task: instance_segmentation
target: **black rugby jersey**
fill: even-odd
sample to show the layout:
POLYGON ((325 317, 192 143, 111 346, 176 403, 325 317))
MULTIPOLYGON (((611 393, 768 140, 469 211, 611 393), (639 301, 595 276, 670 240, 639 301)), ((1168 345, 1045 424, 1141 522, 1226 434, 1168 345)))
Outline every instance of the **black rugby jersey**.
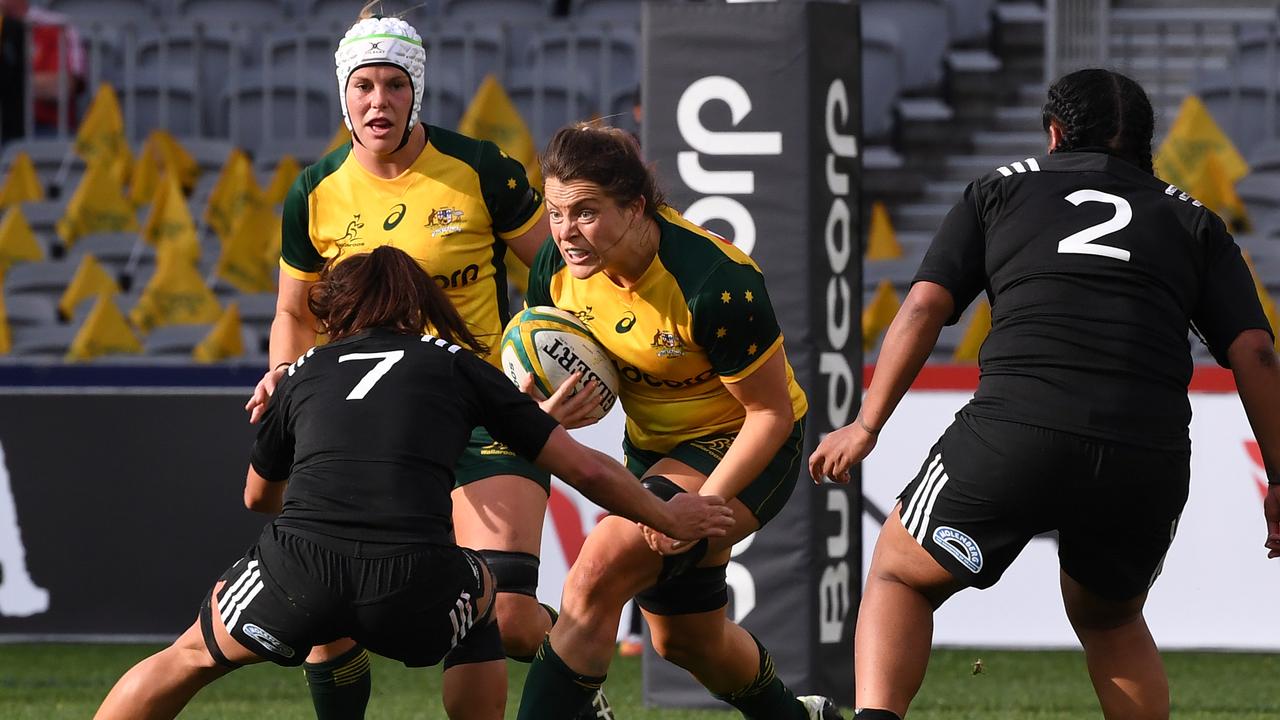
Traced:
POLYGON ((1238 247, 1218 217, 1181 190, 1104 151, 1060 152, 1009 164, 968 185, 962 200, 947 215, 914 279, 944 285, 956 301, 952 324, 979 292, 986 291, 992 307, 992 329, 980 351, 981 382, 966 411, 1119 442, 1157 448, 1187 449, 1190 406, 1186 391, 1193 371, 1187 329, 1192 326, 1224 367, 1228 345, 1245 329, 1270 329, 1238 247))
POLYGON ((433 337, 371 330, 308 351, 289 368, 268 404, 251 456, 252 467, 268 481, 290 481, 277 525, 343 539, 385 543, 451 543, 451 492, 454 482, 454 467, 475 426, 484 425, 494 437, 528 459, 538 456, 557 423, 496 369, 469 351, 433 337))

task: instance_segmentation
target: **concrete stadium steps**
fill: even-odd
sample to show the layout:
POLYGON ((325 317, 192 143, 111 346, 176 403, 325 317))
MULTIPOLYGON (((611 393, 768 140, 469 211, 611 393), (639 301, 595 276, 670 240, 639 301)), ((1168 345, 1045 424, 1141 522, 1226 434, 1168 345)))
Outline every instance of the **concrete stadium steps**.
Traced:
POLYGON ((954 203, 937 203, 915 202, 897 206, 891 212, 891 217, 895 230, 901 233, 927 233, 931 234, 937 230, 943 219, 950 210, 954 203))
POLYGON ((959 200, 970 181, 966 180, 931 180, 925 184, 924 191, 920 198, 920 203, 952 205, 959 200))
POLYGON ((972 140, 974 154, 989 156, 1009 156, 1006 162, 1044 154, 1047 150, 1047 135, 1040 130, 1016 131, 979 132, 974 134, 972 140))
POLYGON ((1024 104, 1022 105, 1013 105, 996 108, 991 129, 995 131, 1022 132, 1041 129, 1042 104, 1024 104))

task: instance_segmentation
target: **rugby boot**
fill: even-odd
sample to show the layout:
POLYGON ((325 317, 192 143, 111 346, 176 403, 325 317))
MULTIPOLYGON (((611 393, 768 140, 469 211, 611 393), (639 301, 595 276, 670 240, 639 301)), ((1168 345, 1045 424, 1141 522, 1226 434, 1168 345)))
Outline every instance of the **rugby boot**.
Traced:
POLYGON ((808 714, 809 720, 843 720, 843 717, 831 699, 821 696, 813 695, 809 696, 800 696, 796 699, 803 705, 808 714))
POLYGON ((616 717, 602 689, 598 689, 595 694, 589 706, 576 716, 574 720, 616 720, 616 717))

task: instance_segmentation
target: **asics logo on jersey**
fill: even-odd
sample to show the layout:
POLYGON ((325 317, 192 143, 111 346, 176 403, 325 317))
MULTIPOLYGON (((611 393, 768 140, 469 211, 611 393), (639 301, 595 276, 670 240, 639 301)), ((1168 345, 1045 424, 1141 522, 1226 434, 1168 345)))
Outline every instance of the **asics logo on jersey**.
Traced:
POLYGON ((656 388, 668 388, 675 389, 692 387, 709 381, 717 377, 715 371, 709 368, 698 375, 694 377, 676 380, 656 378, 632 366, 619 367, 620 375, 629 382, 640 383, 656 388))
POLYGON ((384 221, 383 226, 384 231, 392 231, 400 222, 406 213, 407 208, 405 204, 401 203, 394 206, 391 212, 384 221))
POLYGON ((1013 162, 1010 166, 1003 166, 996 168, 999 173, 1006 177, 1013 175, 1014 173, 1037 172, 1041 170, 1035 158, 1028 158, 1024 161, 1013 162))
POLYGON ((965 533, 947 526, 938 526, 932 535, 933 541, 953 556, 970 571, 976 574, 981 571, 983 564, 983 556, 980 548, 976 542, 965 533))
POLYGON ((630 331, 636 322, 636 317, 634 313, 630 311, 627 311, 622 319, 619 320, 615 326, 615 331, 619 334, 624 334, 630 331))
POLYGON ((267 631, 252 623, 246 623, 241 628, 245 634, 252 638, 267 649, 286 658, 294 657, 295 651, 280 641, 267 631))
POLYGON ((467 286, 471 282, 477 280, 480 267, 474 264, 471 264, 460 270, 455 270, 449 275, 434 275, 433 278, 441 289, 447 289, 467 286))

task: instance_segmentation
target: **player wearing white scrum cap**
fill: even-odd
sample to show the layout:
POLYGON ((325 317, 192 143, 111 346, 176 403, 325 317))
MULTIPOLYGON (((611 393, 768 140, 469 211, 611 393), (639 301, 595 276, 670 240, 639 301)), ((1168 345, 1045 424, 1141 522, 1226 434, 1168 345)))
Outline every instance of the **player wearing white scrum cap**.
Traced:
MULTIPOLYGON (((540 189, 531 187, 524 168, 494 145, 421 121, 426 79, 426 53, 420 34, 404 19, 374 15, 371 2, 336 46, 335 63, 341 109, 353 139, 303 171, 286 197, 282 225, 281 267, 277 315, 272 325, 268 369, 246 407, 256 423, 285 367, 316 342, 315 321, 307 305, 308 292, 325 263, 388 244, 407 251, 432 276, 484 344, 496 349, 509 316, 505 259, 510 252, 528 265, 549 233, 540 189)), ((542 530, 550 486, 550 476, 478 428, 457 467, 453 519, 458 544, 481 551, 497 583, 496 611, 507 657, 530 660, 553 622, 554 611, 539 604, 536 595, 542 530), (504 508, 500 522, 493 521, 493 507, 504 508)), ((371 692, 367 653, 348 639, 315 649, 308 659, 306 675, 320 719, 362 718, 371 692)), ((506 675, 504 663, 469 657, 465 675, 472 675, 458 693, 445 693, 476 713, 503 706, 506 675)), ((546 408, 569 428, 586 421, 571 414, 589 411, 571 402, 546 408)), ((484 358, 497 366, 496 352, 484 358)))
MULTIPOLYGON (((344 121, 349 130, 355 131, 347 102, 348 85, 352 74, 358 68, 375 65, 389 65, 401 69, 408 75, 413 95, 413 104, 409 119, 397 150, 405 146, 420 118, 425 85, 425 50, 420 36, 412 26, 403 20, 393 17, 374 16, 360 20, 348 30, 335 53, 336 72, 344 121)), ((360 142, 360 136, 353 134, 355 141, 360 142)))

